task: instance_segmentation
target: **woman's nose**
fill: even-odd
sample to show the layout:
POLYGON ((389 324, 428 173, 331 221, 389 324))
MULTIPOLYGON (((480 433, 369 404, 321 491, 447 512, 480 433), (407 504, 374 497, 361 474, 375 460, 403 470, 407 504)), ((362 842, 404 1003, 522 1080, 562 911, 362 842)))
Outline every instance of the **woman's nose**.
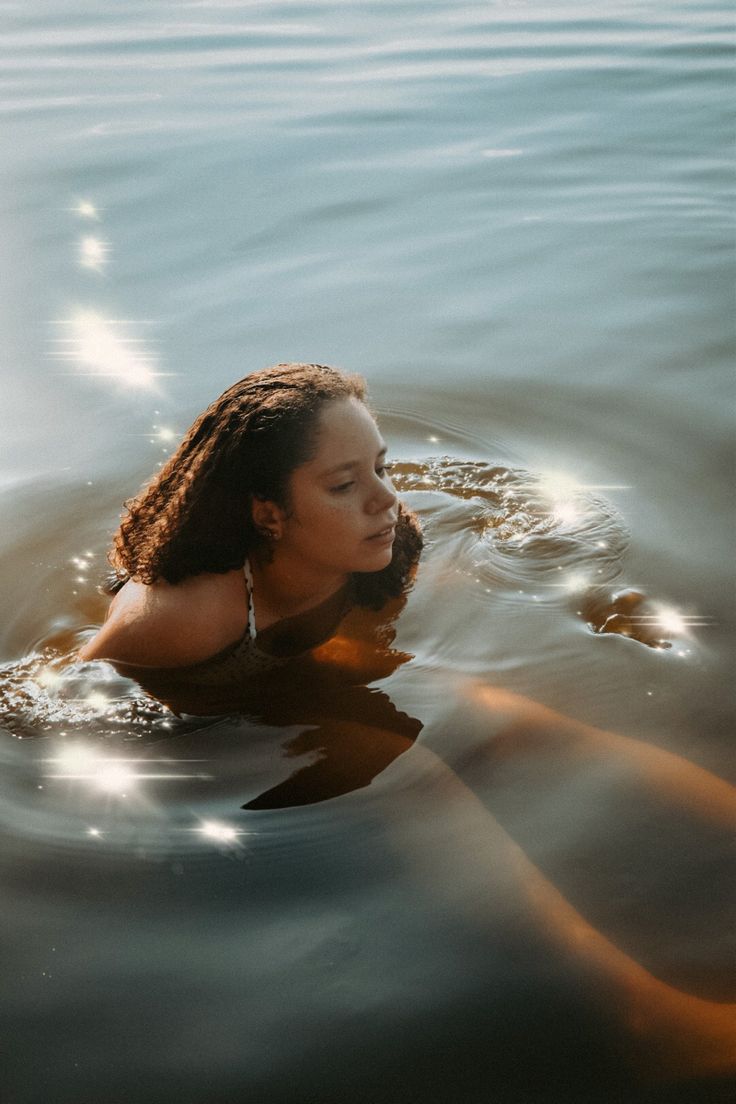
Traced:
POLYGON ((373 513, 379 513, 393 508, 398 501, 398 497, 394 488, 390 480, 376 476, 375 491, 371 498, 370 507, 373 513))

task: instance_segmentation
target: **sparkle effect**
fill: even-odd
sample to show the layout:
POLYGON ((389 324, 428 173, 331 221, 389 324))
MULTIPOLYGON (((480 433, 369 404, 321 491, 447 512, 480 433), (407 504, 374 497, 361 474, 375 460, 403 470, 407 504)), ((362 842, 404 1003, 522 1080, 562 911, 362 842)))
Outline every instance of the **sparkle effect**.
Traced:
POLYGON ((92 202, 82 199, 74 210, 80 217, 92 220, 99 221, 99 214, 97 209, 92 202))
POLYGON ((80 240, 79 249, 79 262, 81 266, 101 273, 108 260, 109 248, 109 243, 93 236, 86 236, 80 240))
POLYGON ((566 591, 571 594, 583 591, 589 586, 589 579, 583 572, 574 572, 561 584, 566 591))
POLYGON ((40 685, 48 689, 58 685, 62 680, 61 675, 50 667, 43 667, 36 677, 36 682, 40 685))
POLYGON ((137 775, 131 767, 124 763, 111 762, 104 765, 98 770, 95 780, 96 786, 105 792, 126 796, 126 791, 137 783, 137 775))
MULTIPOLYGON (((564 473, 552 471, 542 472, 537 488, 548 499, 550 508, 549 512, 554 521, 561 525, 572 525, 584 516, 586 507, 582 497, 586 492, 608 490, 624 490, 629 489, 626 485, 600 484, 582 484, 564 473)), ((527 489, 534 490, 534 485, 529 485, 527 489)), ((599 543, 599 547, 605 547, 605 543, 599 543)))
POLYGON ((85 701, 93 708, 100 711, 104 710, 109 703, 109 699, 105 695, 98 691, 92 691, 86 696, 85 701))
POLYGON ((111 378, 132 389, 155 390, 158 374, 155 370, 156 364, 155 354, 146 350, 144 339, 129 336, 125 321, 106 319, 92 311, 81 311, 69 319, 56 324, 65 327, 66 336, 54 339, 53 343, 56 347, 52 355, 59 359, 66 360, 77 364, 90 375, 111 378))
POLYGON ((124 761, 104 758, 96 749, 78 745, 65 749, 58 757, 47 761, 57 763, 60 769, 58 773, 48 774, 47 778, 84 780, 92 783, 95 789, 111 794, 126 796, 128 789, 135 784, 137 777, 134 770, 124 761))
POLYGON ((230 825, 222 822, 208 820, 203 822, 197 830, 197 832, 206 838, 222 844, 236 844, 242 833, 230 825))
POLYGON ((663 605, 655 605, 651 614, 641 616, 631 619, 640 623, 654 626, 660 628, 667 633, 676 636, 689 636, 689 630, 694 627, 706 627, 713 624, 712 618, 697 614, 683 614, 672 607, 663 605))
POLYGON ((158 439, 164 442, 170 442, 175 440, 177 435, 174 430, 167 427, 159 427, 153 426, 156 431, 156 435, 158 439))
MULTIPOLYGON (((180 781, 190 779, 209 782, 213 776, 203 773, 190 774, 179 771, 139 771, 138 764, 144 764, 147 768, 159 762, 171 767, 172 761, 168 759, 147 759, 107 756, 95 747, 76 744, 63 748, 56 756, 43 760, 54 768, 46 773, 45 778, 57 780, 71 780, 89 783, 92 789, 110 794, 126 797, 141 782, 148 780, 180 781)), ((174 764, 194 762, 199 763, 203 760, 177 760, 174 764)))

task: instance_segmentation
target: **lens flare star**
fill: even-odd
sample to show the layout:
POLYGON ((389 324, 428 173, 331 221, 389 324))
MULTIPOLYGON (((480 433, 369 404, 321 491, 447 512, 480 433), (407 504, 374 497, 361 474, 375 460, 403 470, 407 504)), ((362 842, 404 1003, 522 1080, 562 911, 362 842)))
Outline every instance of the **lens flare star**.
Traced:
POLYGON ((587 589, 590 584, 589 579, 583 572, 574 572, 567 577, 561 585, 568 593, 572 594, 579 593, 587 589))
POLYGON ((66 327, 64 336, 51 340, 55 348, 50 355, 76 364, 78 373, 105 378, 111 378, 131 389, 157 390, 157 378, 163 374, 155 370, 157 361, 154 353, 146 349, 145 339, 131 336, 126 321, 107 319, 92 311, 80 311, 70 319, 59 321, 57 325, 66 327))
POLYGON ((202 822, 198 829, 195 830, 202 836, 219 844, 234 845, 238 843, 243 833, 234 827, 223 822, 208 820, 202 822))
POLYGON ((188 773, 177 768, 186 763, 200 763, 204 760, 161 760, 107 756, 97 748, 79 744, 75 744, 61 749, 57 755, 44 760, 54 768, 44 774, 47 779, 77 781, 87 783, 94 790, 117 796, 126 797, 143 782, 151 780, 176 781, 192 780, 209 782, 213 776, 202 772, 188 773), (158 762, 174 769, 160 770, 147 769, 158 762), (146 768, 140 771, 139 766, 146 768))
POLYGON ((528 491, 540 491, 549 504, 549 514, 555 522, 561 525, 571 525, 583 519, 588 508, 584 497, 588 492, 631 489, 625 485, 603 484, 583 484, 563 472, 548 471, 542 472, 536 485, 531 482, 523 488, 528 491))
POLYGON ((109 243, 93 236, 86 236, 79 242, 79 262, 82 267, 101 272, 108 260, 109 248, 109 243))
POLYGON ((135 786, 138 780, 136 773, 131 767, 123 763, 111 763, 101 766, 96 775, 95 780, 96 787, 105 792, 125 796, 128 790, 135 786))
POLYGON ((87 200, 81 200, 74 209, 75 213, 82 217, 90 220, 99 221, 99 214, 97 209, 91 201, 87 200))

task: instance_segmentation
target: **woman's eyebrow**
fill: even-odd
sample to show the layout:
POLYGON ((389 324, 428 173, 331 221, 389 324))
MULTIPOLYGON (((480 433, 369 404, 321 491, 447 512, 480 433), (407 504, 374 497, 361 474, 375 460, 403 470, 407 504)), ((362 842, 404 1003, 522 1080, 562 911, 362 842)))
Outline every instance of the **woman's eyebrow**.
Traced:
MULTIPOLYGON (((356 459, 357 460, 346 461, 324 472, 323 476, 327 477, 341 471, 355 468, 360 466, 361 461, 356 459)), ((385 457, 387 450, 387 446, 384 445, 381 450, 377 453, 376 459, 379 460, 385 457)))

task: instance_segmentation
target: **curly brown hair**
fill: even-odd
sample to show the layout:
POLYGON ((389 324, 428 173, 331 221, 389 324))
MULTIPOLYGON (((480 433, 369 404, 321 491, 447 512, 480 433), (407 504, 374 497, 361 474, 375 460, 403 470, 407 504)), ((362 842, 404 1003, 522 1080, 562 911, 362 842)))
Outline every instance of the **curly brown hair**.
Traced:
MULTIPOLYGON (((108 559, 116 573, 105 588, 113 594, 130 578, 149 584, 161 578, 172 584, 202 572, 222 573, 242 567, 252 550, 264 547, 264 539, 253 523, 250 506, 253 498, 267 499, 289 508, 288 484, 291 473, 315 454, 320 410, 326 402, 351 397, 366 402, 366 385, 362 377, 317 364, 284 363, 249 374, 230 387, 194 422, 181 444, 152 482, 136 497, 128 501, 108 559)), ((422 548, 421 532, 416 516, 401 503, 391 563, 379 572, 353 574, 353 591, 356 603, 375 608, 402 592, 422 548)))

